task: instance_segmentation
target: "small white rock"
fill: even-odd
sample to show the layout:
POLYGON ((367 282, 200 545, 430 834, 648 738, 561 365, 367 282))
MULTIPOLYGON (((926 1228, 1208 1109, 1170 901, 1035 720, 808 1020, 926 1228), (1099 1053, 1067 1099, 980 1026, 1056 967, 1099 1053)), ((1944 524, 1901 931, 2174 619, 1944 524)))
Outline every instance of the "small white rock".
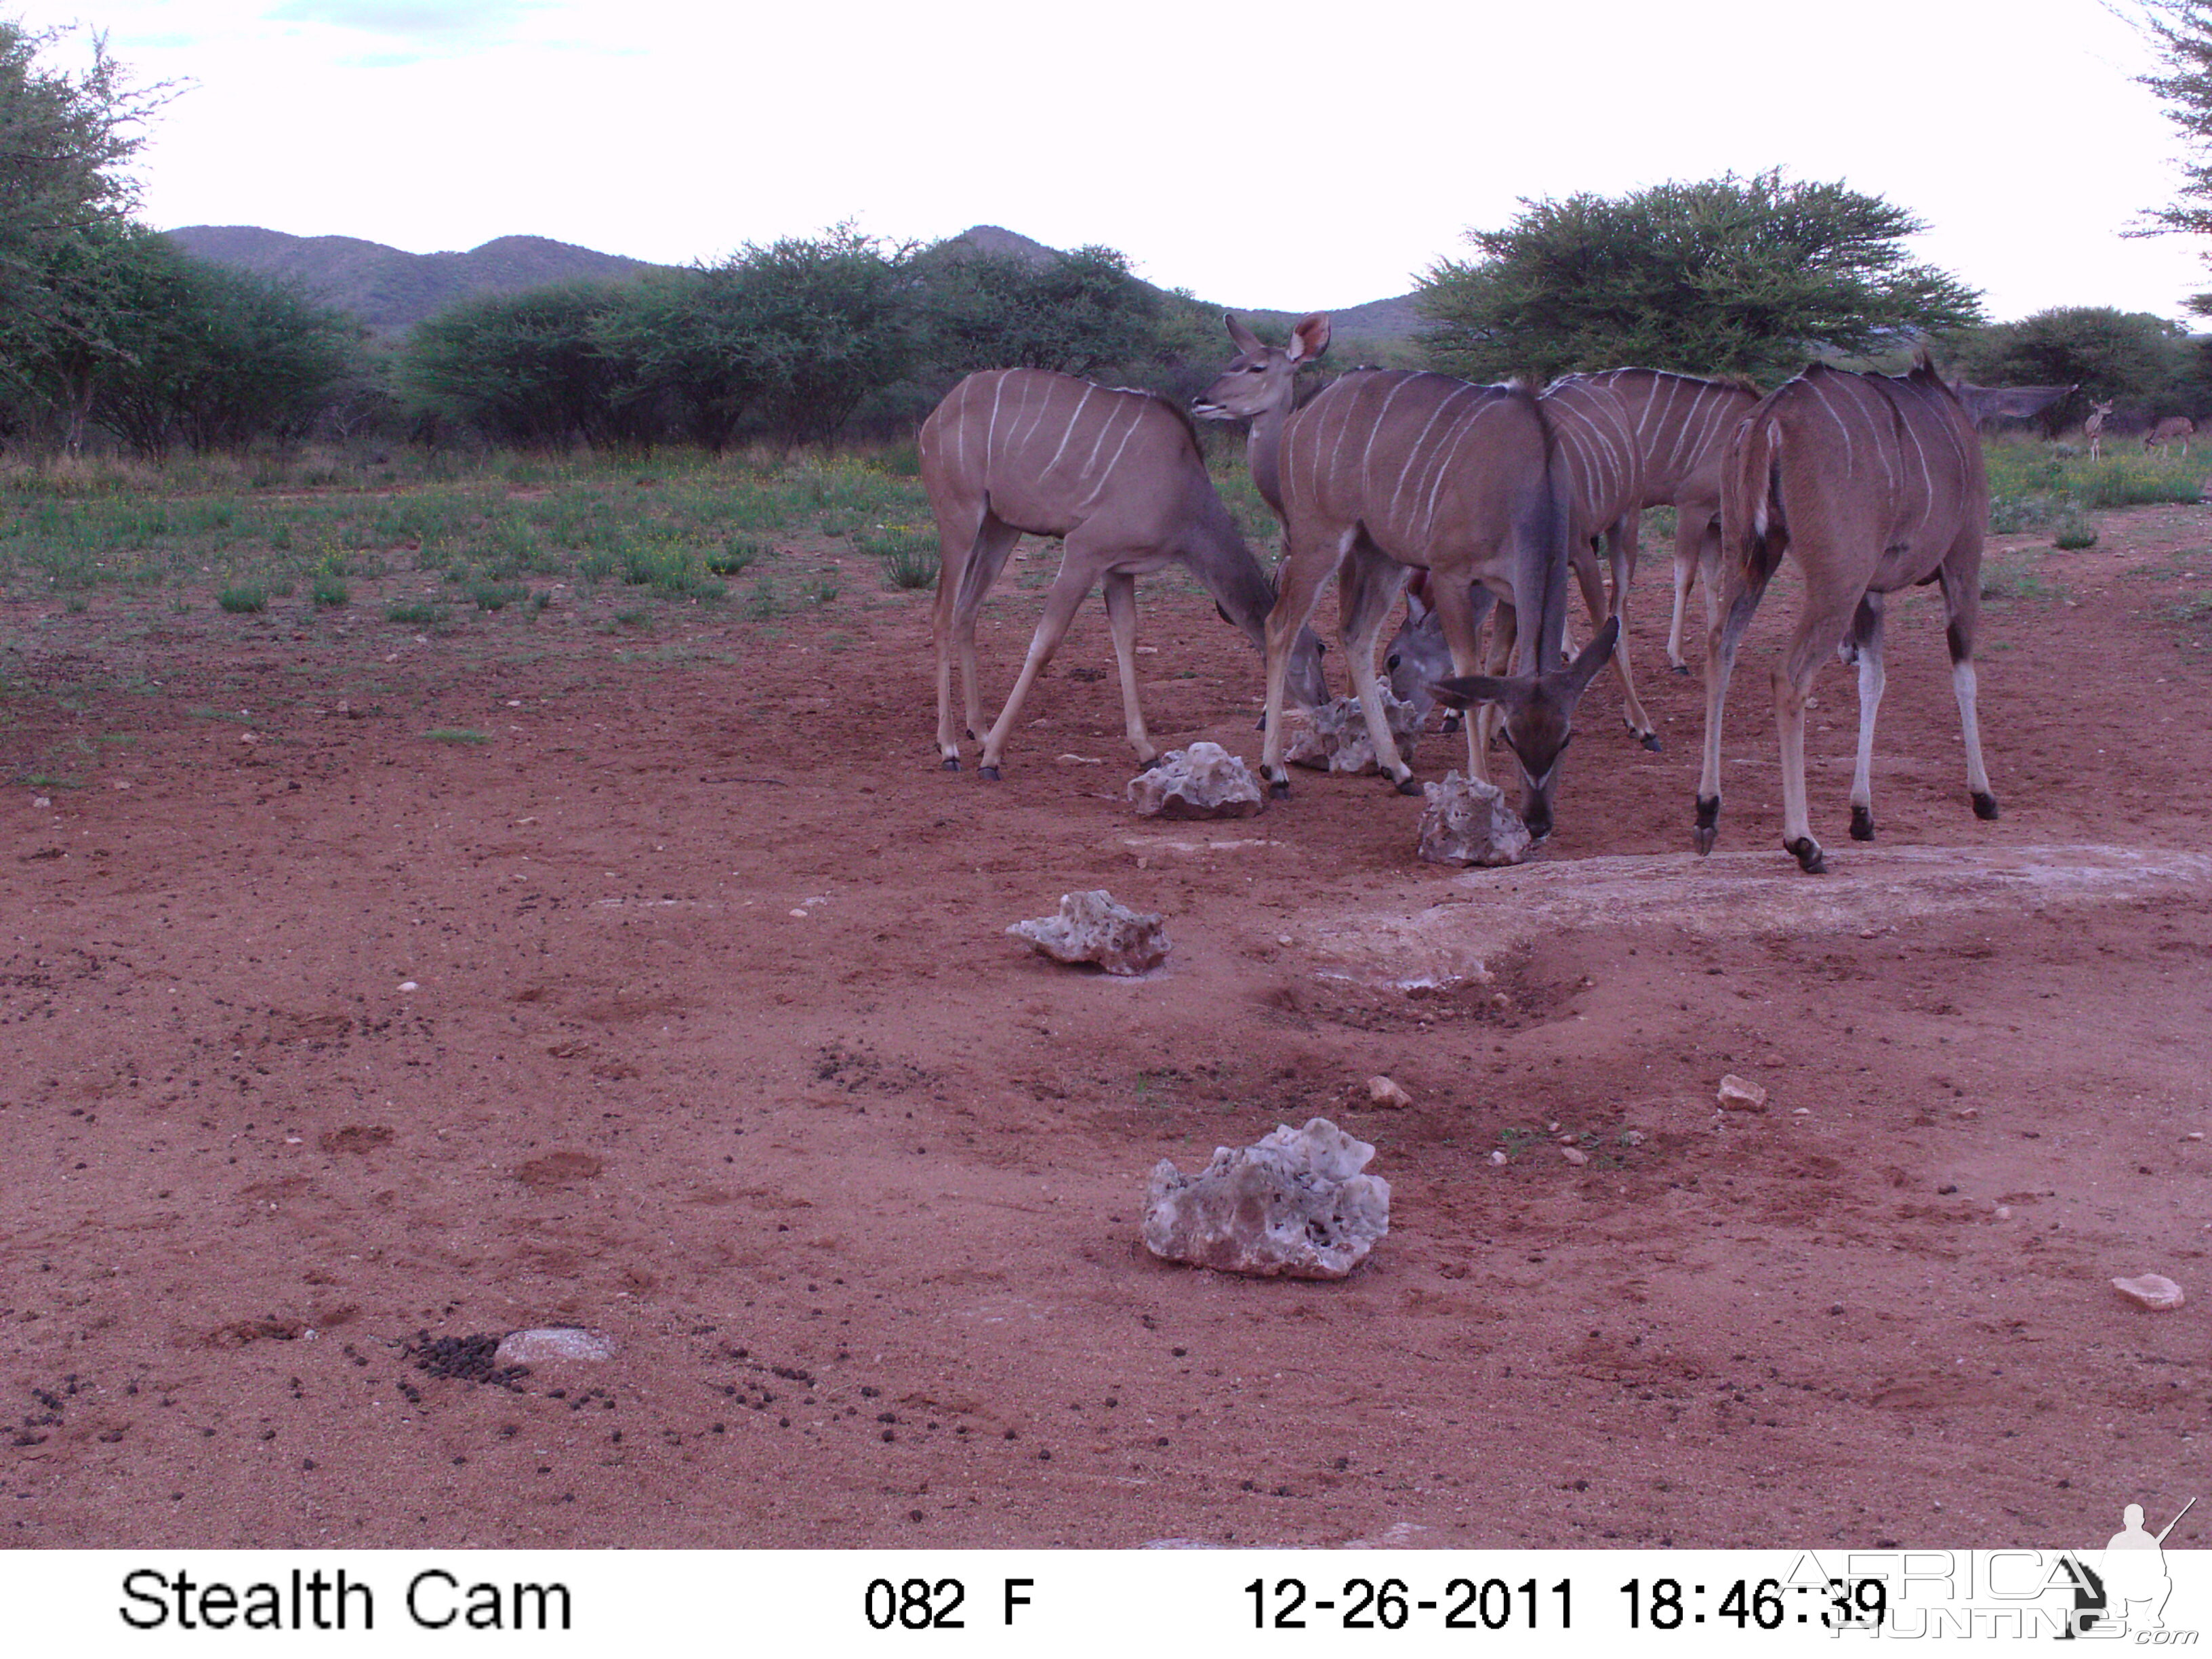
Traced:
POLYGON ((1726 1074, 1720 1081, 1717 1094, 1718 1104, 1723 1110, 1762 1112, 1765 1110, 1769 1097, 1768 1092, 1764 1087, 1734 1074, 1726 1074))
POLYGON ((1509 1162, 1508 1155, 1502 1150, 1493 1150, 1489 1156, 1489 1163, 1494 1166, 1505 1166, 1509 1162))
POLYGON ((2011 1218, 2012 1213, 2011 1208, 2008 1206, 1999 1205, 1994 1212, 1996 1220, 2008 1220, 2011 1218))
POLYGON ((612 1338, 601 1332, 579 1328, 540 1328, 509 1333, 500 1343, 494 1357, 500 1365, 532 1364, 559 1360, 603 1361, 614 1358, 617 1350, 612 1338))
POLYGON ((1564 1159, 1572 1165, 1582 1166, 1589 1163, 1589 1155, 1578 1147, 1570 1146, 1562 1146, 1559 1150, 1564 1159))
POLYGON ((2161 1311, 2177 1309, 2184 1304, 2185 1298, 2181 1287, 2172 1280, 2158 1274, 2146 1273, 2132 1279, 2114 1278, 2111 1282, 2115 1290, 2147 1310, 2161 1311))
POLYGON ((400 994, 411 994, 419 990, 419 986, 417 982, 412 981, 402 981, 397 988, 400 994))
POLYGON ((34 808, 51 808, 52 804, 51 798, 44 796, 35 796, 32 803, 34 808))
POLYGON ((1413 1098, 1406 1090, 1388 1076, 1378 1075, 1369 1077, 1365 1085, 1370 1103, 1379 1108, 1399 1109, 1409 1108, 1413 1104, 1413 1098))

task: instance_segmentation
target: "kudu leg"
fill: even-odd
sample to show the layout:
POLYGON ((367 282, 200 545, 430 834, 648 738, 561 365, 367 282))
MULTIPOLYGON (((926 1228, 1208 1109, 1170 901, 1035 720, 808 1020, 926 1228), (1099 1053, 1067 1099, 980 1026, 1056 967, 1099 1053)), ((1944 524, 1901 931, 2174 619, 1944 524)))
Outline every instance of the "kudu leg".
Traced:
POLYGON ((1954 694, 1960 707, 1971 801, 1977 817, 1989 822, 1999 817, 1998 802, 1990 790, 1984 761, 1977 713, 1977 676, 1972 653, 1978 622, 1980 547, 1975 544, 1970 551, 1954 551, 1940 570, 1948 612, 1947 641, 1952 662, 1954 694))
MULTIPOLYGON (((1826 871, 1824 851, 1810 830, 1804 750, 1804 709, 1818 669, 1840 643, 1849 619, 1856 611, 1850 596, 1823 596, 1808 585, 1807 607, 1784 657, 1772 672, 1780 758, 1784 848, 1795 857, 1806 874, 1819 874, 1826 871)), ((1863 709, 1862 738, 1871 739, 1871 717, 1863 709)))
POLYGON ((1036 679, 1054 654, 1090 589, 1095 564, 1074 556, 1072 548, 1048 595, 1045 608, 1017 681, 998 720, 984 739, 978 775, 988 781, 999 781, 1004 747, 1036 679))
POLYGON ((1850 638, 1856 657, 1859 693, 1859 732, 1850 796, 1851 817, 1850 832, 1854 840, 1870 842, 1875 836, 1870 795, 1871 758, 1877 714, 1886 684, 1883 660, 1884 617, 1881 594, 1870 592, 1863 597, 1853 623, 1850 638))
POLYGON ((1140 763, 1148 768, 1158 759, 1158 751, 1150 740, 1140 704, 1134 656, 1136 625, 1135 583, 1132 574, 1109 572, 1103 580, 1103 592, 1119 672, 1124 708, 1126 735, 1140 763))
POLYGON ((1406 580, 1406 569, 1377 552, 1356 547, 1340 568, 1340 638, 1379 769, 1401 794, 1419 794, 1419 786, 1399 751, 1389 726, 1376 669, 1376 653, 1382 625, 1406 580))
POLYGON ((1741 641, 1763 597, 1764 581, 1754 586, 1741 574, 1731 580, 1724 603, 1712 578, 1718 573, 1709 565, 1705 573, 1707 578, 1709 617, 1705 669, 1706 709, 1703 761, 1696 806, 1695 848, 1701 855, 1709 854, 1717 840, 1718 812, 1721 805, 1721 754, 1723 714, 1727 691, 1741 641))
MULTIPOLYGON (((1667 650, 1670 669, 1686 677, 1690 669, 1683 652, 1685 627, 1691 590, 1700 569, 1709 562, 1705 546, 1708 541, 1717 543, 1717 526, 1679 506, 1673 560, 1673 606, 1667 650)), ((1707 580, 1708 629, 1717 620, 1713 613, 1715 600, 1711 581, 1707 580)))
POLYGON ((1349 531, 1335 560, 1329 557, 1328 545, 1289 545, 1279 568, 1279 596, 1267 619, 1264 727, 1261 769, 1272 797, 1286 799, 1290 793, 1289 776, 1282 758, 1285 744, 1283 708, 1291 647, 1317 605, 1322 581, 1348 550, 1349 531))
MULTIPOLYGON (((1611 666, 1622 690, 1624 722, 1644 749, 1659 752, 1663 747, 1635 690, 1630 661, 1626 605, 1637 549, 1638 512, 1630 512, 1607 530, 1606 538, 1612 586, 1609 607, 1589 606, 1593 629, 1601 629, 1608 616, 1620 619, 1621 625, 1611 659, 1611 666)), ((1585 604, 1590 605, 1589 589, 1585 582, 1585 604)))
POLYGON ((945 560, 941 566, 935 614, 939 664, 939 748, 944 770, 958 770, 959 736, 952 726, 950 680, 952 654, 957 652, 964 695, 966 736, 977 739, 983 728, 975 640, 976 622, 985 600, 1022 532, 986 512, 969 537, 965 555, 945 560))

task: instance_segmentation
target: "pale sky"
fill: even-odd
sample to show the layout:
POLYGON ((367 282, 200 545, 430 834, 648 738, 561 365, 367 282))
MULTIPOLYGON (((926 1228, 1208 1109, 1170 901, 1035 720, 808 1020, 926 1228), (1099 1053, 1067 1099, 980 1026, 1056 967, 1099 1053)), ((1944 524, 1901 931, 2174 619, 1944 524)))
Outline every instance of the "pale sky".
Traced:
POLYGON ((1127 0, 1079 9, 1024 0, 786 0, 774 6, 633 0, 87 0, 96 10, 25 5, 25 22, 100 27, 140 80, 189 79, 142 157, 145 216, 156 226, 252 224, 303 235, 343 234, 426 252, 526 233, 672 264, 851 218, 877 235, 930 240, 989 222, 1059 246, 1101 242, 1124 250, 1147 279, 1230 305, 1294 310, 1339 307, 1404 292, 1436 257, 1463 253, 1465 228, 1504 226, 1520 199, 1784 167, 1796 179, 1843 180, 1909 208, 1929 225, 1916 252, 1980 289, 2000 320, 2060 304, 2107 304, 2179 317, 2184 295, 2212 288, 2192 239, 2123 240, 2120 231, 2174 190, 2178 137, 2132 76, 2151 65, 2139 38, 2095 0, 1859 0, 1847 9, 1739 0, 1219 4, 1212 0, 1127 0))

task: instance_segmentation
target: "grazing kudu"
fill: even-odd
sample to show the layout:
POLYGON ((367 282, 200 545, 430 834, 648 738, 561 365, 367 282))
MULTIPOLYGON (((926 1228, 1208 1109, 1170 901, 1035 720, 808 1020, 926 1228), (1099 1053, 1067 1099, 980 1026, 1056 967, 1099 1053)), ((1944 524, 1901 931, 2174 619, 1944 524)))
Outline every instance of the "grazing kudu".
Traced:
POLYGON ((1706 724, 1694 843, 1707 854, 1717 834, 1723 709, 1738 645, 1785 552, 1796 559, 1806 589, 1797 627, 1772 675, 1780 746, 1784 847, 1809 874, 1826 868, 1821 848, 1810 833, 1802 745, 1807 695, 1820 664, 1848 638, 1858 661, 1860 720, 1850 831, 1856 840, 1873 839, 1870 784, 1872 738, 1884 683, 1881 651, 1884 596, 1914 584, 1941 582, 1972 808, 1984 820, 1998 817, 1980 751, 1973 657, 1989 495, 1980 442, 1965 410, 1923 356, 1907 376, 1859 375, 1815 364, 1759 402, 1732 438, 1723 474, 1721 618, 1708 633, 1706 724))
POLYGON ((2116 405, 2112 402, 2093 402, 2091 413, 2083 422, 2083 433, 2088 440, 2090 458, 2094 459, 2100 458, 2101 434, 2116 405))
MULTIPOLYGON (((1594 621, 1604 615, 1587 545, 1603 530, 1613 580, 1612 615, 1623 615, 1626 591, 1635 570, 1641 510, 1662 504, 1676 510, 1673 611, 1668 644, 1668 663, 1679 672, 1688 672, 1681 651, 1684 621, 1692 578, 1717 554, 1721 463, 1728 435, 1759 396, 1747 386, 1638 368, 1565 378, 1545 391, 1546 405, 1577 482, 1578 514, 1569 544, 1594 621), (1625 463, 1613 453, 1623 447, 1630 455, 1625 463)), ((1408 620, 1389 647, 1407 672, 1393 675, 1395 691, 1414 666, 1440 659, 1443 648, 1433 619, 1415 617, 1409 606, 1408 620)), ((1625 637, 1613 659, 1625 690, 1625 721, 1648 749, 1660 746, 1634 695, 1625 637)))
MULTIPOLYGON (((999 719, 982 739, 980 775, 997 780, 1009 734, 1037 675, 1044 669, 1086 595, 1102 583, 1120 674, 1127 738, 1141 763, 1157 758, 1140 711, 1134 661, 1134 579, 1172 562, 1183 564, 1213 598, 1222 616, 1261 647, 1276 592, 1210 482, 1189 418, 1170 401, 1147 392, 1104 387, 1048 370, 1013 369, 974 373, 954 387, 922 425, 919 462, 940 537, 942 562, 935 605, 939 748, 945 770, 959 769, 950 684, 956 647, 963 678, 969 737, 981 726, 975 638, 977 613, 1023 532, 1065 538, 1065 553, 1020 673, 999 719)), ((1306 634, 1295 653, 1295 694, 1308 703, 1327 701, 1316 638, 1306 634)))
POLYGON ((2160 419, 2142 440, 2146 453, 2154 447, 2165 456, 2171 442, 2177 439, 2181 442, 2183 459, 2187 459, 2190 441, 2196 429, 2195 421, 2187 416, 2173 416, 2160 419))
MULTIPOLYGON (((1514 611, 1514 676, 1449 682, 1448 701, 1496 702, 1504 710, 1504 736, 1522 762, 1523 817, 1534 834, 1546 834, 1573 707, 1611 651, 1619 629, 1613 622, 1571 665, 1558 661, 1566 591, 1566 478, 1552 465, 1553 437, 1531 389, 1476 385, 1439 374, 1356 369, 1291 413, 1291 374, 1327 343, 1328 319, 1316 315, 1298 324, 1291 352, 1266 346, 1231 321, 1239 355, 1193 406, 1200 415, 1255 420, 1255 477, 1285 520, 1286 544, 1276 606, 1268 619, 1267 729, 1262 765, 1273 793, 1288 794, 1280 711, 1291 636, 1310 617, 1328 574, 1339 572, 1343 641, 1379 765, 1404 793, 1419 790, 1389 731, 1376 676, 1376 635, 1408 568, 1426 568, 1454 664, 1465 677, 1480 667, 1470 586, 1478 580, 1514 611), (1264 422, 1275 434, 1262 464, 1260 439, 1264 422)), ((1468 721, 1469 772, 1486 779, 1486 720, 1468 721)))

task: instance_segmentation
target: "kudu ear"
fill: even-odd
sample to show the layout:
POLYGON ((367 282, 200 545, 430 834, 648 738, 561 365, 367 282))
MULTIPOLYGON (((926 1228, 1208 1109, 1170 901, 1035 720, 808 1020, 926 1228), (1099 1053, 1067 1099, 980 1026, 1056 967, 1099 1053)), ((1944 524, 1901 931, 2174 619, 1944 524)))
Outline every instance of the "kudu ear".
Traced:
POLYGON ((1239 323, 1233 314, 1224 313, 1224 320, 1229 335, 1240 354, 1256 354, 1265 349, 1263 343, 1248 328, 1239 323))
POLYGON ((1620 628, 1619 617, 1610 617, 1580 654, 1559 673, 1567 689, 1571 701, 1578 701, 1592 679, 1612 655, 1618 643, 1620 628))
POLYGON ((1331 328, 1328 317, 1324 313, 1310 313, 1293 326, 1291 344, 1288 355, 1289 361, 1294 365, 1313 361, 1326 350, 1331 338, 1331 328))
POLYGON ((1476 675, 1432 682, 1428 689, 1436 700, 1451 708, 1465 709, 1486 702, 1512 708, 1526 702, 1533 687, 1526 678, 1476 675))

